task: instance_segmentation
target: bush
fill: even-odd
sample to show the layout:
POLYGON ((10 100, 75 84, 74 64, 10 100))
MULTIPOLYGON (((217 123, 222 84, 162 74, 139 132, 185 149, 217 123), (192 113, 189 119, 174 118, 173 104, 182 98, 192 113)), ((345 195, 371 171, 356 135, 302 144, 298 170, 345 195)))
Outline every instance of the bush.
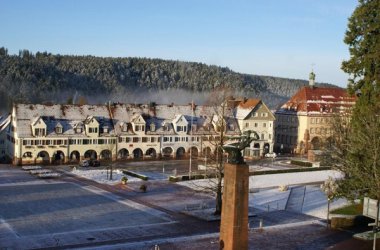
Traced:
POLYGON ((270 170, 260 171, 252 172, 251 171, 250 176, 262 175, 275 174, 287 173, 304 172, 320 171, 327 170, 331 170, 331 167, 312 167, 308 168, 296 168, 288 169, 270 170))
POLYGON ((308 167, 312 167, 312 163, 310 162, 295 160, 291 160, 291 164, 301 166, 308 167))
POLYGON ((134 177, 139 178, 146 181, 148 180, 148 177, 144 175, 139 174, 132 171, 126 170, 122 170, 123 174, 124 174, 134 177))
POLYGON ((142 184, 139 189, 143 192, 145 193, 147 190, 147 186, 144 184, 142 184))
POLYGON ((129 179, 125 176, 124 175, 121 179, 122 182, 126 183, 128 180, 129 179))

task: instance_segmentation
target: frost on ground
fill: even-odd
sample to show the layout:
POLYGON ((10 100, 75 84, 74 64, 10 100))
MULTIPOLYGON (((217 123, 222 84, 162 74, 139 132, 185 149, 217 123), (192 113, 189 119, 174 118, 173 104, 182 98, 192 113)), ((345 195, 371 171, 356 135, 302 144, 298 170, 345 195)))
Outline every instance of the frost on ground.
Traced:
POLYGON ((290 193, 290 190, 284 191, 280 191, 277 189, 270 189, 266 190, 262 190, 258 192, 254 193, 249 193, 249 206, 257 208, 261 210, 267 211, 280 210, 284 210, 290 193))
MULTIPOLYGON (((113 173, 112 180, 107 179, 107 170, 103 169, 83 169, 85 170, 79 169, 72 169, 71 173, 87 179, 93 180, 99 183, 107 184, 112 185, 117 184, 121 182, 121 178, 124 176, 128 178, 128 182, 136 182, 141 181, 141 179, 123 174, 122 171, 117 169, 113 171, 113 173)), ((108 173, 109 175, 109 170, 108 173)))
MULTIPOLYGON (((264 211, 284 210, 290 193, 291 186, 299 185, 307 185, 306 188, 304 199, 299 200, 303 200, 302 209, 302 213, 325 219, 326 218, 327 210, 327 199, 319 185, 308 185, 317 182, 324 182, 330 176, 334 179, 341 179, 343 176, 339 171, 327 170, 326 171, 304 172, 251 176, 249 178, 249 189, 259 191, 249 194, 249 206, 257 208, 264 211), (288 191, 279 191, 278 187, 284 185, 290 186, 288 191)), ((198 191, 204 191, 212 182, 206 179, 207 180, 197 180, 182 182, 178 182, 179 185, 183 185, 198 191)), ((341 207, 349 203, 344 199, 339 199, 332 202, 330 208, 333 209, 341 207)))
MULTIPOLYGON (((327 215, 327 200, 326 196, 320 188, 319 186, 306 186, 305 196, 303 205, 302 212, 309 215, 325 219, 327 215)), ((330 204, 330 211, 344 206, 349 204, 347 200, 343 198, 332 201, 330 204)))

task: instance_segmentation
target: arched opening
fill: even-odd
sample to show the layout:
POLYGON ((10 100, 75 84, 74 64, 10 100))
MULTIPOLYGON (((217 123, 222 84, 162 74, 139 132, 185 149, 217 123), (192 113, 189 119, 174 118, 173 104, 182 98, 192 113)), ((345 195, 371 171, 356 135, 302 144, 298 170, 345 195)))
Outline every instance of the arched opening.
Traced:
POLYGON ((25 158, 32 158, 33 155, 32 152, 25 152, 22 157, 25 158))
POLYGON ((196 147, 191 147, 189 151, 190 154, 192 158, 197 158, 198 156, 198 148, 196 147))
POLYGON ((314 137, 311 141, 311 145, 313 150, 319 150, 321 147, 321 141, 319 137, 314 137))
POLYGON ((205 156, 209 157, 211 154, 211 148, 209 147, 207 147, 203 149, 203 156, 205 156))
POLYGON ((146 157, 151 158, 156 158, 156 150, 153 148, 149 148, 146 152, 146 157))
POLYGON ((37 156, 42 163, 46 164, 50 163, 50 158, 49 154, 45 151, 42 151, 38 153, 37 156))
POLYGON ((103 160, 111 160, 112 158, 112 154, 111 150, 105 149, 106 150, 102 150, 100 154, 100 159, 103 160))
POLYGON ((135 148, 137 149, 133 150, 133 155, 134 159, 139 159, 143 158, 143 151, 139 148, 135 148))
POLYGON ((166 147, 162 149, 162 153, 163 157, 171 157, 173 152, 173 149, 170 147, 166 147))
POLYGON ((57 150, 59 151, 54 152, 53 157, 53 162, 55 163, 57 162, 62 163, 64 161, 65 155, 63 152, 64 151, 57 150))
POLYGON ((179 159, 184 158, 185 156, 185 149, 182 147, 181 147, 177 149, 176 154, 176 158, 179 159))
POLYGON ((71 151, 70 157, 70 161, 75 162, 79 162, 80 158, 80 153, 77 151, 73 151, 72 153, 71 151))
POLYGON ((93 159, 93 160, 97 159, 97 154, 95 150, 87 150, 84 155, 84 158, 87 159, 93 159))
POLYGON ((263 151, 264 155, 270 152, 270 147, 269 143, 265 143, 264 146, 264 153, 263 151))
POLYGON ((253 151, 252 153, 254 157, 259 157, 260 155, 260 144, 258 143, 254 143, 253 147, 253 151))
POLYGON ((118 159, 127 159, 129 155, 129 151, 127 149, 123 148, 124 149, 120 149, 118 153, 118 159))

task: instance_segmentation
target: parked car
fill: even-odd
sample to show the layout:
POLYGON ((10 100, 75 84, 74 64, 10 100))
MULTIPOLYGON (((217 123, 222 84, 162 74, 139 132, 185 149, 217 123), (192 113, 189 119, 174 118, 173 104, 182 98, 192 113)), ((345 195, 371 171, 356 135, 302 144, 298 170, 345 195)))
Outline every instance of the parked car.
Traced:
POLYGON ((276 156, 276 153, 272 152, 274 153, 269 153, 265 154, 265 157, 270 158, 276 158, 277 154, 276 156))
POLYGON ((79 164, 79 166, 84 167, 89 167, 90 165, 90 161, 88 160, 82 160, 79 164))
POLYGON ((92 167, 99 167, 100 166, 100 162, 97 160, 90 160, 89 166, 90 165, 92 167))

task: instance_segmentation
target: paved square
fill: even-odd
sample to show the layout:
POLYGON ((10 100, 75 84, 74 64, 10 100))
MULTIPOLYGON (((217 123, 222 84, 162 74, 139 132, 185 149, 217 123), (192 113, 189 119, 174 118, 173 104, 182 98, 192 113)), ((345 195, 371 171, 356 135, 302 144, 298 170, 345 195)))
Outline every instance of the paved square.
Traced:
POLYGON ((0 239, 12 235, 19 237, 69 232, 77 231, 81 232, 88 231, 93 231, 105 229, 129 227, 168 222, 169 220, 162 216, 158 211, 155 215, 155 210, 130 202, 132 205, 128 205, 129 201, 118 201, 118 198, 106 192, 98 190, 92 191, 93 187, 85 188, 72 183, 56 182, 47 183, 42 182, 28 183, 16 185, 0 185, 0 239))

